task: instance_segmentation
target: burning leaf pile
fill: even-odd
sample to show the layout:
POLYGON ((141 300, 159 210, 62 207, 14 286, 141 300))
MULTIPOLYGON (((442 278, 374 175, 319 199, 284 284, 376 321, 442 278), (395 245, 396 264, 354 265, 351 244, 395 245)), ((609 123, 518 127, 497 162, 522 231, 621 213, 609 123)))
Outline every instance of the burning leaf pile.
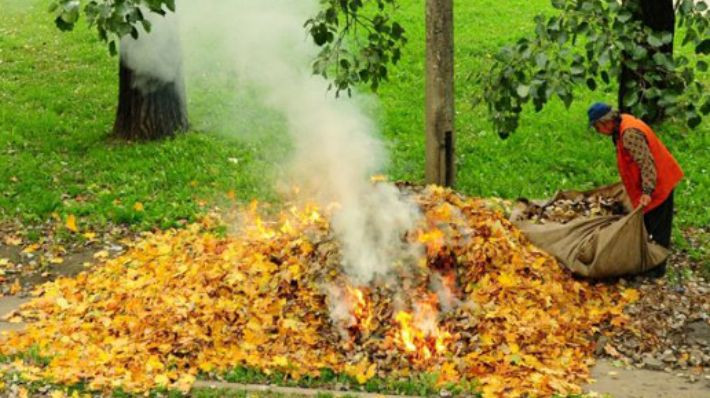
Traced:
POLYGON ((43 365, 18 361, 9 365, 29 379, 47 378, 66 385, 84 381, 95 390, 118 388, 138 393, 162 385, 187 391, 200 373, 218 373, 237 366, 251 366, 267 372, 279 370, 296 379, 328 369, 353 376, 362 384, 374 376, 398 378, 425 371, 437 374, 441 384, 478 379, 485 396, 543 395, 579 392, 578 384, 586 379, 594 350, 594 334, 609 324, 619 326, 629 322, 622 310, 638 293, 575 280, 550 257, 533 247, 500 213, 490 210, 482 200, 468 198, 438 187, 417 190, 404 190, 419 206, 423 216, 418 227, 402 237, 422 249, 412 264, 396 264, 392 272, 365 286, 353 285, 343 273, 340 249, 330 230, 329 216, 314 206, 291 207, 269 221, 261 218, 257 203, 243 210, 240 233, 221 238, 198 226, 148 236, 125 254, 88 273, 39 287, 36 300, 24 307, 20 315, 32 322, 26 331, 0 337, 0 354, 15 355, 36 347, 48 361, 43 365))

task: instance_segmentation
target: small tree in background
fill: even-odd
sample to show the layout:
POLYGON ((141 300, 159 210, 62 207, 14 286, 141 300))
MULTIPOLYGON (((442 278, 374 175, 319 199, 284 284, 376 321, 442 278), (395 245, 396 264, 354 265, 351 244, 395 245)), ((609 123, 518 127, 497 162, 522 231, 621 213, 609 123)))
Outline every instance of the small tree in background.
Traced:
POLYGON ((619 108, 630 112, 650 122, 658 121, 663 115, 681 118, 692 129, 702 122, 702 115, 710 114, 710 98, 704 84, 697 77, 698 72, 705 72, 709 68, 706 55, 710 53, 710 19, 707 15, 708 3, 694 0, 680 0, 671 8, 666 0, 586 0, 552 0, 552 5, 558 12, 547 18, 541 15, 535 17, 536 26, 533 38, 525 38, 498 51, 490 68, 477 75, 482 90, 474 96, 474 104, 485 103, 491 120, 502 139, 517 129, 523 106, 530 101, 538 112, 554 97, 560 98, 568 109, 574 98, 574 88, 582 84, 594 91, 600 84, 611 85, 615 76, 619 84, 619 108), (684 55, 673 54, 674 31, 670 24, 686 29, 681 46, 692 46, 697 56, 695 61, 684 55))
MULTIPOLYGON (((119 54, 119 94, 116 118, 114 123, 113 134, 118 137, 130 140, 158 139, 170 136, 188 129, 185 88, 179 48, 179 33, 175 25, 169 26, 167 20, 160 20, 158 16, 165 17, 167 13, 175 11, 175 0, 92 0, 87 2, 84 11, 90 25, 96 28, 101 39, 106 42, 112 55, 119 54), (153 25, 152 20, 168 31, 169 40, 174 40, 171 57, 160 60, 167 65, 159 65, 171 69, 170 77, 147 70, 138 70, 131 65, 131 59, 141 57, 147 54, 131 53, 131 49, 141 40, 141 46, 151 46, 150 38, 140 37, 141 32, 151 32, 153 25), (145 15, 146 11, 157 16, 145 15)), ((56 14, 55 23, 62 30, 69 30, 73 29, 81 14, 81 3, 77 0, 56 0, 51 4, 50 11, 56 14)), ((150 48, 144 48, 142 52, 150 52, 150 48)))

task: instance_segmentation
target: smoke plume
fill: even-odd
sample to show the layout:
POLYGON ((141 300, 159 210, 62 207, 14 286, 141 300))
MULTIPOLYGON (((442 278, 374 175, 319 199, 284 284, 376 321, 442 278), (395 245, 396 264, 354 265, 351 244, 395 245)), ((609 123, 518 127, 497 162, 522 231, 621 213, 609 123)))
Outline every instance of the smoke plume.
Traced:
POLYGON ((331 223, 342 246, 344 266, 355 283, 367 284, 378 275, 386 275, 397 261, 405 261, 416 249, 402 243, 402 235, 413 226, 418 217, 417 207, 403 199, 396 188, 385 184, 372 184, 369 177, 382 169, 387 156, 382 143, 376 136, 377 127, 360 106, 369 99, 362 97, 336 99, 327 89, 327 81, 312 74, 311 64, 318 50, 304 30, 303 23, 316 13, 319 5, 317 0, 304 1, 282 0, 237 0, 231 1, 209 0, 200 2, 184 1, 178 4, 183 33, 183 44, 186 49, 186 62, 190 62, 192 51, 209 48, 210 65, 205 65, 204 58, 199 62, 204 66, 224 66, 236 74, 240 85, 257 93, 259 101, 282 116, 293 143, 293 154, 286 166, 287 178, 299 186, 306 197, 317 199, 324 207, 334 203, 338 209, 331 223))
MULTIPOLYGON (((382 143, 376 136, 377 128, 361 104, 373 101, 365 96, 337 99, 327 89, 327 81, 311 73, 311 64, 318 50, 303 27, 305 21, 318 11, 318 0, 206 0, 178 2, 178 13, 188 92, 195 88, 192 83, 211 75, 233 75, 238 83, 238 89, 253 93, 263 106, 280 114, 292 142, 293 154, 283 166, 287 181, 298 186, 305 197, 317 200, 323 207, 334 205, 337 209, 332 221, 333 229, 342 246, 344 267, 354 283, 366 284, 379 275, 386 275, 393 265, 415 255, 417 249, 403 243, 402 235, 413 227, 418 217, 417 207, 403 199, 396 188, 385 184, 372 184, 369 178, 384 167, 387 156, 382 143)), ((154 28, 150 35, 139 40, 125 39, 122 45, 122 54, 131 67, 147 76, 167 81, 176 81, 181 47, 172 33, 177 23, 174 16, 166 18, 155 16, 150 18, 154 28)), ((248 122, 259 125, 258 113, 248 122)), ((233 109, 232 114, 239 114, 240 109, 233 109)))
MULTIPOLYGON (((163 16, 151 12, 147 9, 142 9, 144 16, 150 26, 150 35, 146 31, 141 23, 138 27, 139 35, 137 40, 130 36, 123 37, 120 44, 120 55, 122 63, 135 72, 134 86, 145 94, 149 94, 170 83, 183 84, 182 73, 182 57, 178 16, 174 13, 168 12, 163 16)), ((184 91, 178 88, 177 92, 181 93, 184 91)))

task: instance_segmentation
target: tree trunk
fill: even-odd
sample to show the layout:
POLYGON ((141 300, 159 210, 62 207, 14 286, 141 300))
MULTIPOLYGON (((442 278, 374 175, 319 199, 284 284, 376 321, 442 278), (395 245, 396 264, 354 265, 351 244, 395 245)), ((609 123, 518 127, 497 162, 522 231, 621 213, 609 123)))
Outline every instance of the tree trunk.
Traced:
POLYGON ((453 0, 427 0, 426 10, 427 40, 426 116, 426 183, 447 186, 454 186, 456 173, 455 164, 454 99, 454 53, 453 0))
POLYGON ((129 140, 152 140, 172 136, 179 132, 187 131, 188 125, 184 86, 181 75, 177 81, 165 82, 153 77, 141 76, 125 64, 121 58, 119 74, 119 100, 117 114, 113 130, 114 135, 129 140))
MULTIPOLYGON (((675 35, 675 14, 673 0, 633 0, 637 2, 638 8, 636 18, 641 19, 645 25, 658 32, 670 32, 675 35)), ((618 108, 623 112, 631 111, 624 104, 624 99, 630 89, 627 86, 628 82, 638 78, 634 72, 628 68, 623 66, 619 81, 619 85, 618 108)), ((651 123, 659 120, 664 116, 663 110, 658 107, 655 103, 649 103, 652 109, 657 110, 645 118, 647 122, 651 123)), ((673 56, 673 42, 660 47, 660 52, 673 56)), ((656 50, 649 48, 648 57, 652 57, 656 50)), ((656 85, 660 89, 666 88, 666 84, 662 82, 656 85)))

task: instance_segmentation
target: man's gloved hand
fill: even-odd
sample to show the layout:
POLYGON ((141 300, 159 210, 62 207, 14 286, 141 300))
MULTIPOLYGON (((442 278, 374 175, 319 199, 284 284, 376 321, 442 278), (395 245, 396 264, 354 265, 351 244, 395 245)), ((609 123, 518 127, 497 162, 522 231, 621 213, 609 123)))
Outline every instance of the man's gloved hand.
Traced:
POLYGON ((641 196, 640 200, 640 204, 642 207, 646 207, 647 206, 651 203, 652 199, 650 195, 645 194, 641 196))

